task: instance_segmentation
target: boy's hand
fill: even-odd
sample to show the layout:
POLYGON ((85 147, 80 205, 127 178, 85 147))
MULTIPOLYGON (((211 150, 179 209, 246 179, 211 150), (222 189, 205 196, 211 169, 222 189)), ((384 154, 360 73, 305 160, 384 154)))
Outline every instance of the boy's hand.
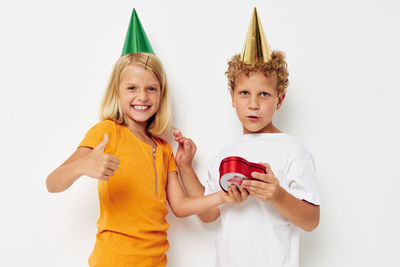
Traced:
POLYGON ((178 167, 191 166, 191 164, 197 149, 196 146, 192 140, 183 136, 181 132, 180 131, 178 132, 174 132, 175 140, 175 141, 179 143, 178 149, 175 156, 176 164, 177 162, 178 167))
POLYGON ((228 192, 220 191, 222 195, 222 200, 224 203, 237 204, 242 202, 247 199, 247 198, 249 194, 246 189, 245 189, 241 186, 240 185, 238 190, 235 185, 232 185, 228 187, 228 192))
POLYGON ((102 180, 107 180, 111 179, 109 177, 113 176, 115 171, 119 170, 119 164, 120 160, 115 156, 104 153, 104 150, 108 142, 108 136, 109 135, 105 134, 103 140, 84 158, 83 173, 88 176, 94 178, 102 180))
POLYGON ((252 196, 254 196, 263 201, 267 201, 271 202, 275 200, 278 196, 280 191, 280 186, 279 181, 274 175, 268 163, 259 163, 266 167, 266 174, 257 172, 252 172, 253 177, 260 181, 254 180, 243 180, 242 185, 249 193, 252 196))

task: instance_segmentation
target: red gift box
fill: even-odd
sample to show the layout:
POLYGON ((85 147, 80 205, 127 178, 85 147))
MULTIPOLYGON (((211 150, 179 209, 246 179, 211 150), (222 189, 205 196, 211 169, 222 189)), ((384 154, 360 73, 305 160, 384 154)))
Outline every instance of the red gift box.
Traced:
POLYGON ((256 163, 249 162, 244 159, 240 157, 235 156, 231 156, 223 159, 220 164, 219 170, 220 174, 219 184, 222 189, 227 192, 229 186, 233 184, 239 186, 244 179, 252 179, 256 180, 256 178, 252 177, 250 173, 255 172, 266 173, 266 169, 263 165, 256 163))

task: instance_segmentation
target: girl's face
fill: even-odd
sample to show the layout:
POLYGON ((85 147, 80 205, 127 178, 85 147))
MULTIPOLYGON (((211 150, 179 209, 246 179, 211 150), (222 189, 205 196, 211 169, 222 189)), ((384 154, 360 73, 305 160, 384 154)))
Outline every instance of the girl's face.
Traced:
POLYGON ((159 107, 161 90, 159 81, 152 71, 137 65, 132 64, 127 67, 126 74, 119 86, 119 99, 124 114, 128 121, 128 126, 147 126, 147 121, 157 112, 159 107))
POLYGON ((238 77, 236 87, 233 93, 231 91, 232 101, 232 105, 236 110, 237 115, 242 124, 244 133, 263 133, 274 132, 275 128, 272 123, 272 120, 276 110, 279 110, 285 95, 278 96, 277 89, 277 79, 276 75, 270 77, 266 77, 260 72, 250 73, 249 77, 243 74, 238 77))

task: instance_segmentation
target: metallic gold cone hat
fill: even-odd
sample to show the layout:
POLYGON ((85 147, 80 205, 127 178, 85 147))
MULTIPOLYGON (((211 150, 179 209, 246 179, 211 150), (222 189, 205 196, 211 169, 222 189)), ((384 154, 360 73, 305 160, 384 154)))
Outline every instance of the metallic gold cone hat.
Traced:
POLYGON ((261 64, 266 63, 271 59, 271 52, 262 27, 256 8, 255 7, 252 18, 248 30, 244 46, 241 55, 241 59, 244 63, 248 64, 253 65, 257 63, 261 64))
POLYGON ((133 9, 130 22, 121 56, 128 54, 143 52, 148 53, 155 54, 146 35, 137 14, 135 9, 133 9))

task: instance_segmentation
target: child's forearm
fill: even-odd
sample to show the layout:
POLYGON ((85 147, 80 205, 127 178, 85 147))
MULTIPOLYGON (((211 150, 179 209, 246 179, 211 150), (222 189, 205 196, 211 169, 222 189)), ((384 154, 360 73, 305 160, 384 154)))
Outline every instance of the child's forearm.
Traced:
POLYGON ((298 199, 292 195, 282 188, 281 187, 279 194, 276 199, 272 201, 272 205, 288 220, 299 227, 306 231, 311 231, 317 227, 319 223, 320 211, 319 206, 314 205, 303 200, 298 199))
POLYGON ((197 214, 202 218, 200 215, 202 215, 206 218, 211 218, 217 209, 219 216, 219 212, 218 205, 225 203, 221 194, 224 192, 220 191, 206 196, 196 197, 186 197, 181 199, 173 212, 179 217, 184 217, 197 214))
POLYGON ((80 164, 81 166, 80 160, 78 160, 73 162, 59 167, 52 172, 47 178, 46 183, 48 191, 52 193, 61 192, 65 190, 71 186, 75 181, 83 175, 80 171, 80 164))
POLYGON ((204 194, 204 188, 200 182, 192 166, 178 166, 181 179, 184 187, 187 194, 191 197, 203 196, 204 194))
MULTIPOLYGON (((204 196, 204 188, 200 182, 194 170, 191 166, 178 166, 181 179, 184 186, 185 190, 189 197, 200 197, 200 199, 204 199, 201 197, 204 196)), ((203 222, 211 222, 215 220, 220 216, 220 212, 218 206, 215 205, 210 208, 206 209, 202 212, 195 212, 203 222)), ((217 194, 222 194, 222 192, 217 192, 217 193, 209 195, 203 198, 214 198, 210 196, 217 194)))
POLYGON ((46 179, 46 183, 48 191, 52 193, 61 192, 67 189, 79 178, 83 175, 87 175, 85 165, 85 158, 93 149, 86 147, 80 147, 59 167, 52 172, 46 179))

